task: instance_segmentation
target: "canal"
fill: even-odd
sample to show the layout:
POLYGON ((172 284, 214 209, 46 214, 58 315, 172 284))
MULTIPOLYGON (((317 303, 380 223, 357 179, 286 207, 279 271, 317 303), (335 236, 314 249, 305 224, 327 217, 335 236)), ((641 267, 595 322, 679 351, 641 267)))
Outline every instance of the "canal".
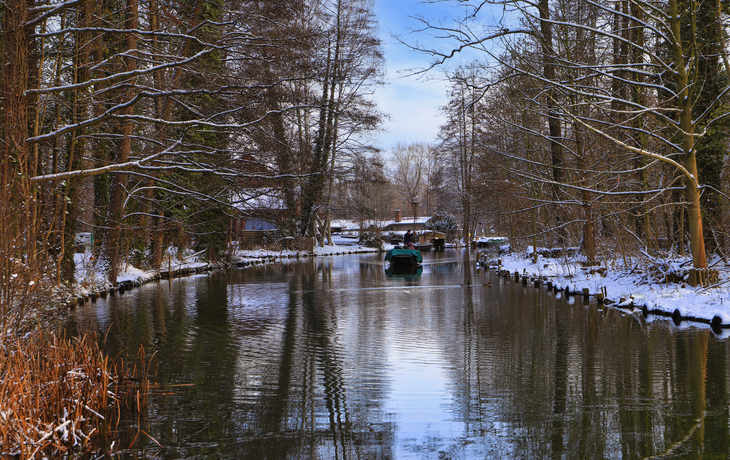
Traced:
POLYGON ((422 272, 413 276, 386 273, 381 254, 320 257, 153 283, 75 309, 66 326, 72 334, 91 329, 106 337, 104 346, 111 355, 134 354, 143 344, 159 385, 150 395, 147 409, 122 422, 115 448, 119 458, 200 459, 309 459, 432 459, 727 458, 730 439, 728 341, 715 336, 707 326, 683 324, 678 327, 670 320, 598 306, 477 270, 464 250, 425 254, 422 272))

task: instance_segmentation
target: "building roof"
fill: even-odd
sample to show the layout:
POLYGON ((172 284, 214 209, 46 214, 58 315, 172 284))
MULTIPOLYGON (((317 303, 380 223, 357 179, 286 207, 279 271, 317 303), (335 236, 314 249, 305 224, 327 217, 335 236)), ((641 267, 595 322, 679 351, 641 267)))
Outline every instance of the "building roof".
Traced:
MULTIPOLYGON (((413 225, 414 221, 412 217, 401 219, 399 223, 394 220, 388 220, 384 221, 376 220, 366 220, 362 222, 363 228, 368 228, 372 226, 383 229, 389 226, 398 226, 402 227, 404 226, 413 225)), ((339 227, 346 231, 356 231, 360 229, 360 221, 357 219, 341 219, 337 220, 332 220, 330 224, 331 227, 339 227)), ((422 226, 432 218, 430 217, 416 217, 415 225, 422 226)))
POLYGON ((396 220, 391 220, 383 222, 382 228, 392 225, 396 225, 400 226, 412 224, 420 225, 424 225, 433 218, 429 216, 415 217, 415 223, 413 217, 402 218, 399 222, 394 221, 396 220))
POLYGON ((279 191, 267 188, 259 189, 244 189, 240 190, 231 197, 233 206, 243 212, 251 211, 270 210, 283 210, 286 208, 282 199, 279 191))

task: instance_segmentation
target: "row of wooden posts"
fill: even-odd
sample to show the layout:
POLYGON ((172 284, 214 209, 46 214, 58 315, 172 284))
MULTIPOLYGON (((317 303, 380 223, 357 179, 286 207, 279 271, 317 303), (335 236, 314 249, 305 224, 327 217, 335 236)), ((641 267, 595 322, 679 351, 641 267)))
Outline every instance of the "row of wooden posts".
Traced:
MULTIPOLYGON (((498 261, 496 265, 487 265, 487 268, 496 270, 499 275, 508 279, 514 277, 515 283, 521 282, 525 287, 528 283, 533 283, 535 288, 539 288, 544 283, 548 289, 556 293, 561 290, 551 281, 544 277, 537 277, 525 273, 521 275, 519 271, 511 272, 501 268, 501 261, 498 261)), ((701 322, 708 323, 716 333, 721 333, 723 330, 730 329, 730 325, 724 324, 722 316, 716 315, 710 320, 702 318, 684 317, 678 308, 673 311, 651 310, 656 314, 666 316, 670 316, 677 325, 684 319, 701 322)), ((705 286, 716 284, 719 282, 719 275, 717 270, 707 269, 691 269, 687 282, 705 286)), ((611 303, 607 297, 606 287, 604 286, 594 295, 598 304, 602 305, 606 303, 611 303)), ((566 295, 573 295, 577 296, 582 295, 586 304, 590 300, 591 294, 589 288, 584 288, 579 292, 575 291, 570 293, 566 287, 566 295)), ((625 298, 620 298, 618 301, 618 307, 627 307, 633 310, 633 302, 627 302, 625 298)), ((641 308, 645 316, 649 313, 649 309, 646 304, 641 308)))
MULTIPOLYGON (((521 283, 526 286, 529 283, 533 283, 535 288, 539 288, 544 282, 549 290, 556 292, 560 291, 556 285, 554 285, 552 281, 545 278, 535 277, 528 274, 520 274, 518 270, 512 273, 506 270, 498 270, 498 273, 505 278, 510 278, 514 275, 515 283, 523 282, 521 283)), ((576 296, 581 295, 583 296, 584 300, 588 300, 591 295, 589 288, 584 288, 580 291, 568 292, 566 287, 566 294, 571 294, 576 296)), ((595 293, 595 297, 598 303, 603 304, 606 297, 606 288, 602 287, 600 292, 595 293)))

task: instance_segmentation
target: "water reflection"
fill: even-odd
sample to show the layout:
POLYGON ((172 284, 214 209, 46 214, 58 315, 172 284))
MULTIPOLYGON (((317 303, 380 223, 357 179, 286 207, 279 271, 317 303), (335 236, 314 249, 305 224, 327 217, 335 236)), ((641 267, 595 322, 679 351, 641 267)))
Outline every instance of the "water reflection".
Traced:
POLYGON ((474 269, 468 253, 448 251, 427 254, 420 275, 389 276, 379 256, 339 256, 161 282, 77 310, 68 325, 70 332, 90 328, 107 334, 106 346, 110 353, 135 352, 140 344, 157 352, 158 379, 165 387, 151 396, 148 420, 128 420, 119 445, 128 446, 137 434, 138 422, 163 448, 142 435, 120 458, 466 458, 643 458, 647 457, 726 458, 729 440, 727 342, 716 338, 707 327, 676 328, 668 319, 646 318, 611 308, 601 309, 474 269))
POLYGON ((389 278, 399 278, 409 280, 413 280, 420 277, 423 272, 423 267, 421 266, 411 268, 403 269, 389 267, 385 269, 386 276, 389 278))

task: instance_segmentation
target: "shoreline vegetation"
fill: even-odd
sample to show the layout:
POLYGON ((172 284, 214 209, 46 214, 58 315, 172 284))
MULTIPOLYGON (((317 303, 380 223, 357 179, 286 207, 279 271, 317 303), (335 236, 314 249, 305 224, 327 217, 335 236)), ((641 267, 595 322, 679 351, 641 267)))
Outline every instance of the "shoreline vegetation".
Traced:
POLYGON ((245 268, 286 259, 303 259, 311 257, 373 252, 379 252, 380 249, 371 248, 359 246, 333 246, 317 247, 312 250, 269 250, 263 249, 234 251, 224 261, 214 262, 203 261, 194 253, 185 254, 181 257, 170 256, 159 270, 143 270, 128 264, 120 271, 116 286, 110 283, 104 273, 96 271, 94 261, 89 254, 76 254, 76 285, 61 298, 61 306, 73 307, 114 292, 123 292, 153 281, 175 278, 222 269, 245 268))
MULTIPOLYGON (((540 287, 547 287, 554 293, 571 297, 587 297, 599 301, 602 305, 642 312, 646 318, 649 314, 672 318, 678 326, 683 320, 703 324, 709 324, 718 335, 730 335, 730 266, 719 257, 709 262, 714 272, 712 283, 694 287, 690 281, 691 257, 667 259, 644 257, 624 261, 612 260, 588 266, 579 251, 564 251, 556 256, 546 255, 543 248, 539 248, 536 260, 531 247, 521 250, 514 250, 508 246, 498 250, 473 249, 477 267, 495 271, 498 275, 540 287)), ((239 250, 232 253, 224 264, 201 262, 194 253, 182 258, 168 257, 166 268, 159 271, 143 271, 129 265, 121 271, 117 287, 110 286, 104 275, 93 271, 93 262, 82 254, 77 254, 77 286, 73 295, 66 299, 66 306, 72 307, 116 291, 122 292, 152 281, 235 267, 248 267, 284 259, 302 259, 311 257, 386 251, 393 246, 386 243, 382 249, 360 246, 327 246, 306 250, 239 250)))
POLYGON ((39 330, 18 337, 6 336, 0 338, 0 458, 26 459, 68 457, 97 453, 103 456, 115 448, 114 434, 123 412, 144 410, 149 392, 148 368, 145 362, 144 350, 140 348, 135 365, 131 366, 122 359, 112 359, 103 353, 95 333, 87 333, 80 337, 70 338, 49 331, 39 330))

